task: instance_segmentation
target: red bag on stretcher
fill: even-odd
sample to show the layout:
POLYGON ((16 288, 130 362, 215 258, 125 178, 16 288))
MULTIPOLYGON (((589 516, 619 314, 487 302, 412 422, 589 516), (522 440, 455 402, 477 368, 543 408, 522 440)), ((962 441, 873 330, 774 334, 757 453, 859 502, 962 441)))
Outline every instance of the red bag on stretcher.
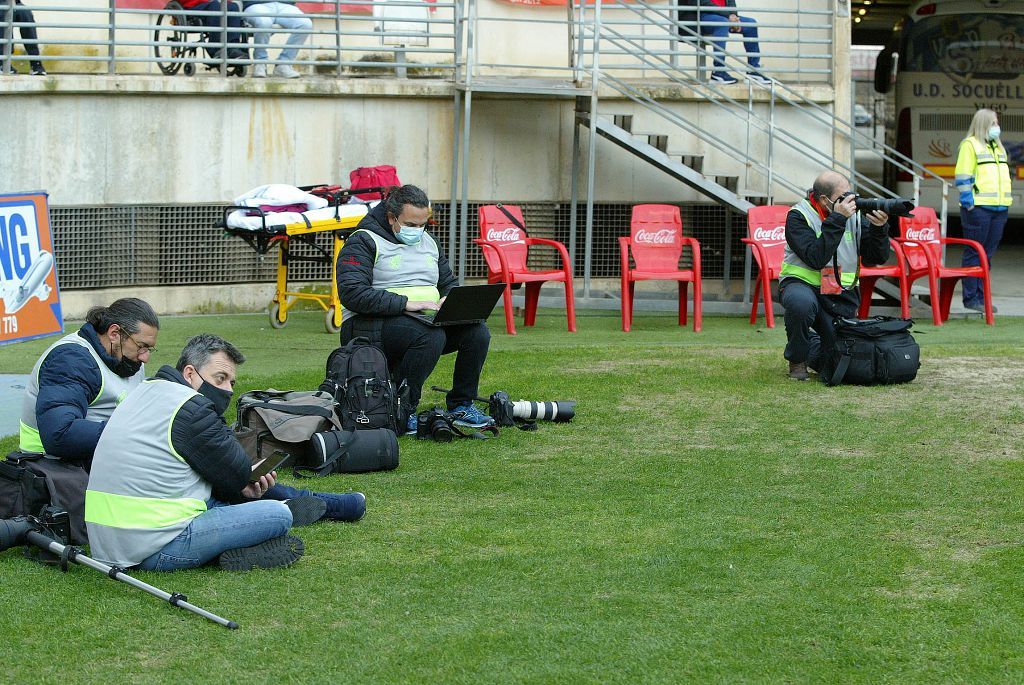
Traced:
MULTIPOLYGON (((360 167, 350 172, 350 189, 356 190, 366 188, 378 188, 383 187, 388 188, 402 185, 397 175, 395 167, 388 165, 379 165, 371 167, 360 167)), ((379 192, 357 193, 356 197, 364 201, 383 200, 383 193, 379 192)))

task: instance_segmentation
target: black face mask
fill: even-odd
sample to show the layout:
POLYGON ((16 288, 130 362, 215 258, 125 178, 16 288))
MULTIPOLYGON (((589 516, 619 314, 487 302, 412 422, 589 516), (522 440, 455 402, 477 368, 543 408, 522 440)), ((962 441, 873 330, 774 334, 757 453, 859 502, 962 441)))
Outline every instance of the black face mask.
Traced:
POLYGON ((213 404, 218 416, 222 417, 229 406, 234 393, 217 387, 209 383, 199 374, 203 382, 197 391, 210 400, 213 404))
MULTIPOLYGON (((130 360, 125 357, 122 350, 122 354, 121 359, 117 360, 111 368, 114 373, 120 377, 125 378, 129 378, 138 373, 142 366, 143 362, 138 360, 130 360)), ((111 342, 110 349, 110 356, 114 358, 111 342)))

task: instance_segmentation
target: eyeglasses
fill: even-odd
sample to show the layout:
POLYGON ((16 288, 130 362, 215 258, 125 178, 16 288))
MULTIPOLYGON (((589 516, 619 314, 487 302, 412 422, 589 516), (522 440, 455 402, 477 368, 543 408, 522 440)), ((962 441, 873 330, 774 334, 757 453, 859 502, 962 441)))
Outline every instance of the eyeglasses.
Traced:
POLYGON ((145 353, 154 353, 158 351, 156 347, 148 345, 143 343, 139 343, 131 334, 126 331, 123 331, 128 338, 135 344, 138 349, 140 354, 145 353))

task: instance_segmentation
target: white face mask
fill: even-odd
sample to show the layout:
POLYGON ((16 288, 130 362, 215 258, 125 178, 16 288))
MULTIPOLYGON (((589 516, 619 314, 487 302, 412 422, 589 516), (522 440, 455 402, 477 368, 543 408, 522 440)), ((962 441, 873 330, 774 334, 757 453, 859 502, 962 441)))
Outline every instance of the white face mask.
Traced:
POLYGON ((1001 134, 1001 129, 997 124, 989 128, 988 135, 989 140, 998 140, 1001 134))

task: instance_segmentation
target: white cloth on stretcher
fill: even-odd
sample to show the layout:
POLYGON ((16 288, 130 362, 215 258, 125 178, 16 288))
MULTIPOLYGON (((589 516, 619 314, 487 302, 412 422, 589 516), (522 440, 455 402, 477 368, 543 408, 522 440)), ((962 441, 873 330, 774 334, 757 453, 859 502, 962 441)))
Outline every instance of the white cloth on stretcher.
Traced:
POLYGON ((257 214, 248 215, 246 210, 236 210, 228 215, 227 223, 230 228, 259 231, 266 225, 267 229, 278 229, 291 224, 311 224, 315 222, 334 219, 336 216, 346 218, 364 216, 376 202, 354 205, 343 205, 339 207, 328 207, 326 199, 307 193, 295 187, 281 184, 271 184, 256 188, 233 200, 233 205, 256 207, 263 205, 288 205, 305 204, 310 210, 303 212, 288 211, 282 212, 267 212, 265 218, 257 214))

